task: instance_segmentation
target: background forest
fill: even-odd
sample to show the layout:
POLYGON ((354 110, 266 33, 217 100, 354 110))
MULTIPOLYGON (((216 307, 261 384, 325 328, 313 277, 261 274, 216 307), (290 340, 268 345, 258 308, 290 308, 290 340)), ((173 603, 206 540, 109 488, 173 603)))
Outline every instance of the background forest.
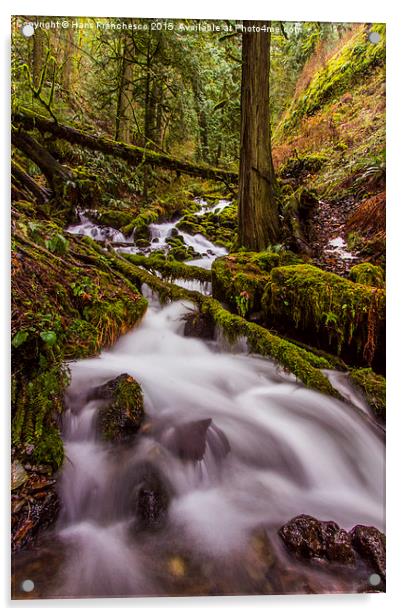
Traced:
MULTIPOLYGON (((329 404, 348 405, 378 435, 384 436, 385 420, 385 25, 377 24, 266 22, 263 35, 242 34, 241 22, 67 17, 14 17, 12 23, 12 349, 12 543, 17 556, 13 591, 19 596, 19 581, 36 568, 31 548, 66 510, 57 482, 66 465, 65 436, 66 407, 103 397, 111 402, 96 427, 104 442, 120 445, 147 428, 141 385, 135 375, 121 374, 104 389, 75 394, 73 361, 94 357, 147 318, 153 301, 149 289, 164 303, 187 300, 195 306, 187 316, 183 335, 227 345, 233 350, 242 339, 250 353, 270 359, 329 404)), ((296 532, 318 532, 322 545, 298 551, 285 525, 278 533, 289 551, 307 560, 318 556, 333 566, 325 575, 335 576, 344 591, 367 591, 367 574, 376 573, 380 591, 385 585, 385 538, 369 505, 358 531, 340 529, 340 549, 325 545, 323 522, 304 520, 296 532)), ((170 594, 216 594, 211 579, 181 554, 171 567, 163 592, 170 594)), ((156 512, 143 495, 136 505, 136 514, 147 531, 163 523, 170 497, 155 469, 143 479, 156 505, 156 512)), ((239 584, 243 592, 324 592, 326 582, 314 575, 306 582, 280 572, 268 591, 259 578, 239 584)), ((63 565, 46 543, 40 557, 44 573, 63 565)), ((46 580, 36 596, 55 596, 46 580)), ((216 592, 223 594, 234 590, 226 579, 216 592)), ((256 558, 266 564, 265 538, 256 558)), ((210 428, 202 417, 204 439, 210 428)), ((192 441, 192 430, 179 433, 192 441)), ((186 446, 177 456, 189 456, 186 446)))

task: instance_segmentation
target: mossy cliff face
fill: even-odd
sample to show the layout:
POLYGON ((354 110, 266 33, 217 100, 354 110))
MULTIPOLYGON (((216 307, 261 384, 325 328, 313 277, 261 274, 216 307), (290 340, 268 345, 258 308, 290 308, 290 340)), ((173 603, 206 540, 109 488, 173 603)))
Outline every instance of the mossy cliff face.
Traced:
POLYGON ((244 317, 249 317, 251 313, 261 311, 261 301, 264 290, 270 279, 269 273, 273 268, 281 265, 302 262, 300 258, 290 252, 283 251, 277 252, 242 252, 230 254, 229 256, 216 259, 212 266, 212 281, 213 297, 223 302, 232 310, 244 317))
POLYGON ((385 342, 385 290, 349 281, 310 265, 297 265, 274 268, 271 272, 271 277, 264 291, 262 303, 266 324, 297 338, 310 342, 314 340, 314 345, 340 356, 348 362, 363 365, 377 365, 379 370, 383 369, 385 342))
POLYGON ((334 98, 342 95, 355 83, 363 80, 374 68, 385 64, 385 24, 375 24, 369 28, 364 25, 357 29, 354 35, 326 64, 323 68, 314 75, 304 93, 293 102, 278 132, 292 130, 303 116, 312 115, 326 103, 334 98), (380 41, 375 44, 371 43, 368 38, 368 31, 374 31, 380 34, 380 41))

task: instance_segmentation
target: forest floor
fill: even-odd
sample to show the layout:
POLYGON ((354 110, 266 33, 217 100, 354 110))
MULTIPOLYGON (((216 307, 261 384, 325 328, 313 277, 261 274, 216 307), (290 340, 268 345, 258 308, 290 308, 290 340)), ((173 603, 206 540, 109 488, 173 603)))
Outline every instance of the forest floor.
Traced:
POLYGON ((350 267, 365 259, 359 258, 358 251, 348 248, 347 243, 347 235, 346 224, 349 217, 353 212, 356 206, 352 199, 346 199, 338 203, 335 208, 334 205, 324 201, 319 201, 315 210, 312 215, 310 224, 311 232, 311 246, 316 256, 312 259, 316 265, 326 270, 339 275, 344 275, 349 271, 350 267))

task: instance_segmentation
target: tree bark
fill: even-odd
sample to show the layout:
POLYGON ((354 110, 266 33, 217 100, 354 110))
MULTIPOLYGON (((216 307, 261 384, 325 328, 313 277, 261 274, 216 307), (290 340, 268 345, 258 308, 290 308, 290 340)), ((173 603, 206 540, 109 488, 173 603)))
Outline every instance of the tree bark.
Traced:
POLYGON ((53 156, 34 139, 25 132, 13 129, 11 134, 12 144, 16 147, 38 166, 43 173, 47 180, 49 185, 54 192, 58 194, 64 183, 71 180, 71 174, 69 170, 61 165, 53 156))
POLYGON ((42 71, 43 70, 44 54, 44 46, 46 34, 42 28, 36 28, 34 34, 33 38, 32 61, 32 82, 35 89, 37 89, 39 85, 42 71))
MULTIPOLYGON (((241 134, 239 184, 239 244, 247 249, 259 251, 266 249, 268 245, 278 240, 279 230, 278 213, 274 195, 274 177, 270 138, 270 125, 269 102, 270 33, 265 31, 243 32, 242 55, 241 115, 241 134)), ((271 22, 251 21, 244 21, 244 27, 269 28, 271 22)))
POLYGON ((116 140, 131 144, 130 117, 133 73, 132 52, 132 47, 127 36, 123 37, 121 75, 119 88, 116 121, 116 140))
POLYGON ((24 189, 29 191, 36 199, 38 203, 42 204, 48 201, 52 192, 36 183, 33 179, 14 159, 11 164, 11 172, 13 181, 15 181, 18 186, 24 189))
POLYGON ((104 137, 93 136, 79 129, 52 121, 38 114, 33 113, 27 110, 21 110, 13 114, 13 123, 22 125, 28 130, 36 129, 43 133, 49 132, 57 138, 64 139, 70 142, 90 149, 121 158, 129 163, 138 164, 145 161, 152 165, 186 174, 191 176, 222 181, 228 184, 237 184, 239 174, 199 163, 194 163, 177 159, 171 156, 136 146, 117 142, 111 139, 104 137))

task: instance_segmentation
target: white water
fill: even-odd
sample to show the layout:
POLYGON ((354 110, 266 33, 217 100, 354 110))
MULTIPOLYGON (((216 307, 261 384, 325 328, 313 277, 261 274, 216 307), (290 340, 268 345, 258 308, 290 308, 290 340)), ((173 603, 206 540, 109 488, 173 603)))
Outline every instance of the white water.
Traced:
POLYGON ((88 236, 97 241, 108 241, 116 243, 128 243, 132 242, 132 238, 128 238, 121 232, 111 227, 96 224, 91 221, 85 213, 84 211, 79 210, 78 214, 80 222, 67 228, 67 232, 74 234, 88 236))
MULTIPOLYGON (((98 241, 108 240, 117 244, 126 244, 119 248, 119 252, 148 255, 157 250, 162 250, 166 253, 171 249, 167 241, 182 218, 175 222, 153 223, 149 225, 151 241, 149 247, 144 248, 136 246, 134 238, 135 233, 130 237, 126 237, 118 230, 91 222, 84 212, 80 211, 78 213, 80 220, 78 224, 69 226, 67 231, 74 234, 89 236, 98 241)), ((209 269, 215 258, 227 254, 227 249, 215 245, 201 234, 192 235, 177 229, 183 238, 185 245, 193 249, 202 256, 187 262, 190 264, 209 269)), ((205 201, 199 200, 200 209, 194 214, 201 216, 208 212, 220 213, 224 209, 230 205, 230 201, 222 200, 214 206, 207 206, 205 201)))
MULTIPOLYGON (((302 387, 292 375, 286 375, 268 360, 246 354, 244 340, 236 345, 237 354, 221 338, 207 343, 183 336, 183 316, 194 307, 187 303, 174 303, 162 309, 145 288, 151 303, 142 324, 98 357, 71 363, 72 380, 68 396, 71 408, 65 414, 63 427, 66 455, 59 486, 62 508, 55 537, 63 547, 60 566, 50 596, 107 596, 189 594, 195 586, 173 587, 168 571, 169 558, 178 556, 198 563, 209 584, 202 592, 233 594, 250 591, 244 580, 244 558, 250 542, 250 534, 257 528, 267 528, 275 538, 278 528, 295 515, 306 513, 321 519, 332 519, 348 530, 357 523, 372 525, 384 530, 384 445, 379 431, 372 425, 365 404, 341 373, 328 373, 329 379, 358 409, 302 387), (97 402, 84 403, 87 391, 123 373, 130 373, 143 387, 147 418, 144 428, 130 447, 113 446, 100 441, 96 432, 97 402), (172 494, 165 526, 155 534, 136 531, 136 510, 133 502, 137 469, 146 462, 158 469, 172 494), (201 460, 181 459, 170 446, 187 422, 213 420, 207 431, 205 452, 201 460)), ((203 237, 182 233, 185 241, 204 256, 193 262, 209 269, 214 258, 226 252, 203 237)), ((166 241, 177 223, 151 224, 152 249, 169 247, 166 241)), ((84 219, 75 231, 104 239, 104 231, 84 219)), ((320 585, 320 574, 314 573, 315 589, 338 591, 345 587, 335 578, 320 585)), ((191 287, 192 282, 176 281, 191 287)), ((291 582, 286 591, 293 592, 291 582)), ((279 551, 282 560, 288 557, 279 551)))
POLYGON ((326 248, 325 252, 334 254, 336 257, 346 261, 351 261, 357 258, 350 252, 346 250, 347 246, 345 240, 339 236, 329 241, 326 248))
POLYGON ((61 589, 63 596, 82 595, 162 594, 155 563, 161 561, 168 548, 178 540, 182 549, 213 563, 245 549, 250 533, 257 527, 278 528, 296 514, 307 513, 322 519, 333 519, 347 529, 358 523, 384 528, 384 446, 378 433, 352 408, 336 400, 306 389, 265 359, 249 355, 224 352, 217 342, 208 344, 196 339, 183 337, 183 316, 193 307, 188 303, 173 303, 163 309, 153 300, 142 324, 97 358, 71 363, 70 400, 78 400, 89 389, 123 373, 129 373, 142 384, 149 427, 130 448, 124 450, 99 442, 95 435, 96 404, 92 402, 65 414, 64 433, 67 457, 60 485, 63 508, 59 526, 59 536, 68 548, 61 589), (170 504, 167 526, 158 536, 144 541, 131 530, 135 514, 130 506, 131 480, 136 467, 146 461, 152 462, 171 485, 174 496, 170 504), (176 427, 191 421, 211 418, 204 458, 200 461, 184 461, 175 456, 166 445, 176 427), (221 431, 229 442, 230 453, 223 452, 221 431))

